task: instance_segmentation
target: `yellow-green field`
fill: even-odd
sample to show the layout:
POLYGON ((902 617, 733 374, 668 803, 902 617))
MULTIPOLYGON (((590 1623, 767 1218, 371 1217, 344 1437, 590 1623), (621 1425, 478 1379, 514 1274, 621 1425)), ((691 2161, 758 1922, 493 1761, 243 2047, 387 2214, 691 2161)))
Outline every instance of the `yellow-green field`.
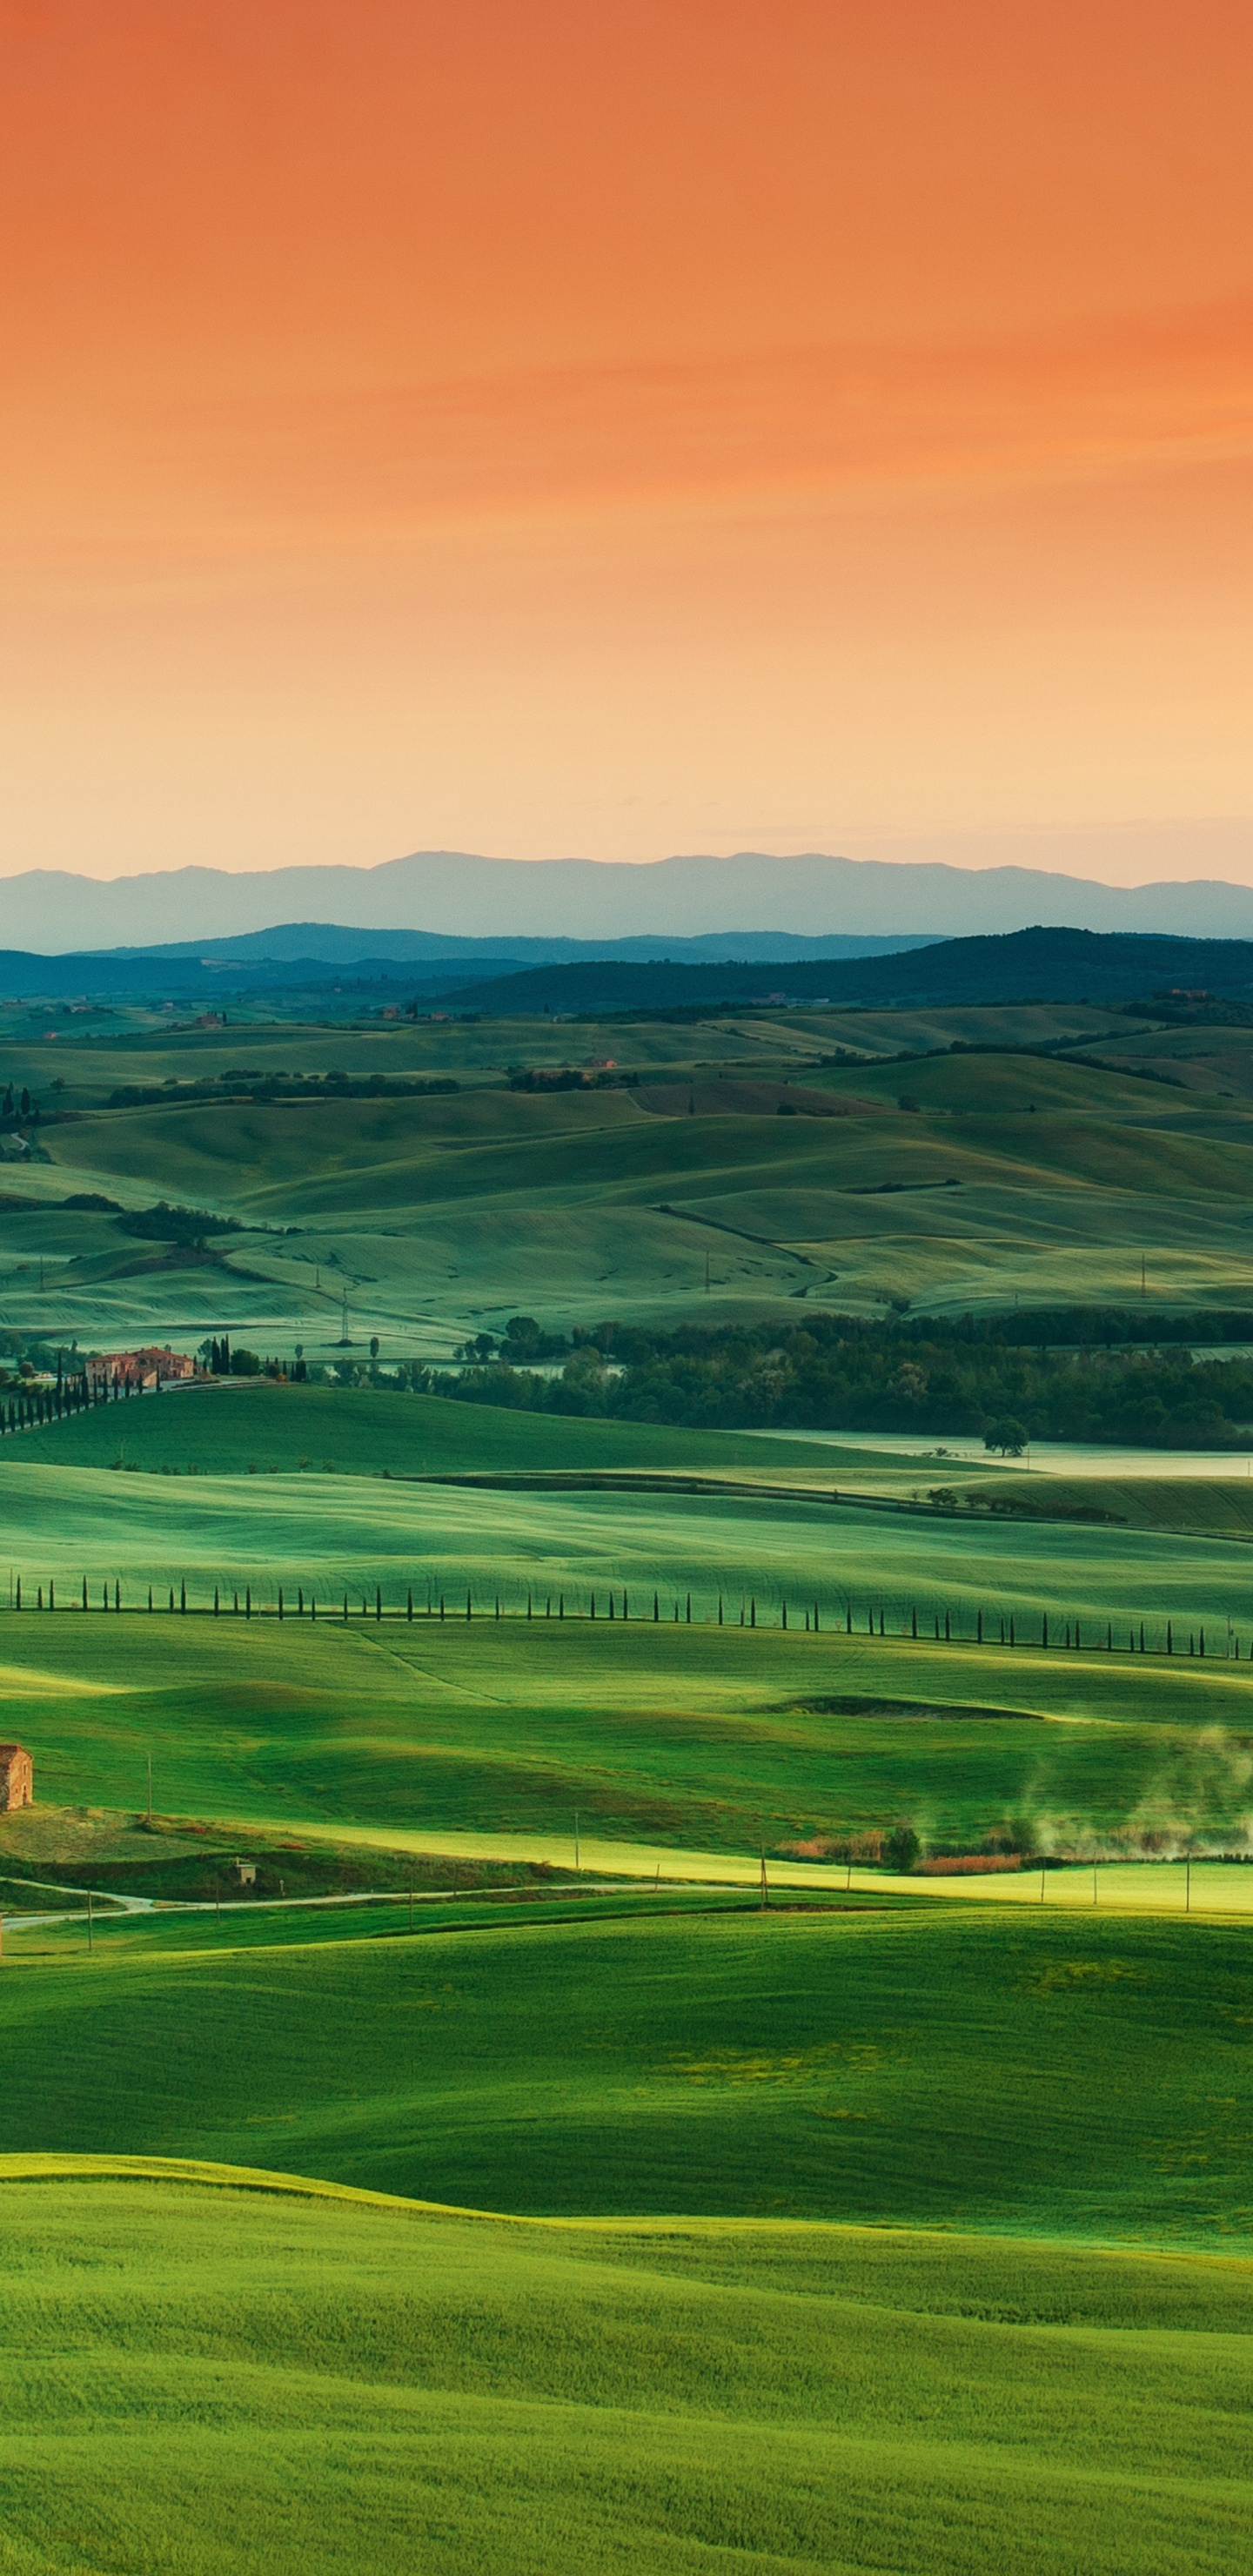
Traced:
POLYGON ((7 2253, 6 2346, 23 2359, 8 2388, 0 2445, 5 2567, 25 2576, 79 2569, 213 2576, 226 2564, 251 2576, 388 2576, 399 2565, 455 2576, 468 2565, 539 2576, 755 2572, 928 2566, 952 2576, 1025 2560, 1042 2576, 1226 2573, 1248 2550, 1250 2501, 1238 2427, 1249 2396, 1248 2271, 1244 2263, 1098 2255, 893 2231, 511 2226, 322 2196, 215 2188, 213 2175, 119 2179, 104 2167, 65 2178, 0 2183, 7 2253))

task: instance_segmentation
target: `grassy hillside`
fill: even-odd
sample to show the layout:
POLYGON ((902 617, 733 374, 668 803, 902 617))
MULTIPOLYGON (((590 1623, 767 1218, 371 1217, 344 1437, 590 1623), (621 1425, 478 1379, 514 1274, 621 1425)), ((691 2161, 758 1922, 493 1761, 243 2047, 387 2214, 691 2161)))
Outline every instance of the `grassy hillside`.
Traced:
MULTIPOLYGON (((13 1054, 13 1078, 36 1080, 43 1106, 72 1114, 37 1131, 38 1162, 6 1165, 6 1191, 19 1205, 0 1212, 0 1288, 6 1322, 86 1339, 155 1332, 185 1342, 223 1327, 323 1357, 337 1342, 345 1290, 357 1340, 377 1331, 387 1351, 438 1350, 519 1308, 566 1327, 612 1315, 643 1320, 779 1308, 801 1298, 867 1312, 903 1295, 922 1308, 1013 1301, 1116 1301, 1138 1293, 1143 1258, 1153 1296, 1223 1306, 1243 1299, 1250 1279, 1244 1204, 1253 1170, 1247 1103, 1215 1065, 1211 1090, 1140 1080, 1127 1072, 1013 1052, 1013 1043, 1045 1043, 1058 1014, 792 1015, 734 1023, 528 1029, 497 1023, 382 1031, 209 1031, 57 1053, 60 1094, 48 1089, 48 1063, 13 1054), (452 1097, 292 1100, 237 1097, 219 1080, 250 1072, 446 1077, 464 1086, 452 1097), (67 1211, 63 1200, 88 1192, 132 1208, 171 1198, 244 1223, 201 1256, 135 1244, 108 1210, 67 1211), (547 1094, 509 1089, 508 1065, 565 1059, 578 1069, 613 1058, 638 1086, 547 1094), (1004 1053, 941 1053, 959 1024, 1008 1042, 1004 1053), (111 1091, 150 1087, 152 1105, 109 1108, 111 1091), (221 1097, 178 1101, 178 1082, 220 1083, 221 1097), (884 1048, 932 1048, 919 1062, 883 1062, 884 1048)), ((1086 1015, 1100 1048, 1110 1040, 1108 1014, 1086 1015)))
POLYGON ((163 1472, 242 1475, 252 1469, 287 1473, 302 1467, 359 1475, 648 1469, 771 1477, 786 1473, 831 1480, 845 1466, 874 1467, 871 1457, 833 1449, 816 1462, 813 1446, 781 1435, 766 1442, 752 1435, 521 1413, 497 1406, 480 1407, 386 1389, 326 1387, 239 1379, 83 1412, 25 1434, 2 1454, 10 1462, 163 1472))
MULTIPOLYGON (((969 1850, 1012 1818, 1052 1850, 1173 1848, 1191 1833, 1218 1849, 1242 1846, 1253 1713, 1253 1674, 1247 1664, 914 1644, 906 1640, 579 1621, 413 1623, 183 1620, 177 1613, 148 1617, 0 1615, 0 1715, 5 1735, 32 1747, 38 1797, 62 1804, 134 1811, 145 1803, 148 1756, 162 1815, 362 1829, 411 1841, 427 1834, 550 1837, 567 1860, 576 1809, 585 1835, 653 1849, 749 1852, 889 1825, 905 1814, 927 1838, 969 1850)), ((0 1852, 30 1849, 19 1817, 0 1824, 0 1852)))
MULTIPOLYGON (((916 1613, 922 1633, 949 1613, 963 1634, 1012 1614, 1038 1637, 1045 1614, 1056 1628, 1077 1619, 1089 1645, 1145 1621, 1147 1642, 1164 1644, 1167 1619, 1186 1637, 1205 1626, 1209 1653, 1225 1641, 1228 1616, 1247 1644, 1248 1540, 967 1513, 891 1513, 802 1494, 806 1471, 796 1470, 798 1495, 598 1489, 593 1482, 555 1491, 402 1482, 402 1473, 346 1476, 325 1472, 337 1462, 311 1448, 285 1473, 280 1446, 257 1439, 244 1474, 152 1474, 33 1464, 23 1441, 0 1450, 0 1506, 8 1516, 8 1570, 21 1575, 27 1604, 53 1578, 61 1601, 119 1583, 127 1606, 186 1582, 195 1605, 249 1584, 270 1605, 281 1583, 290 1602, 299 1586, 327 1605, 381 1586, 390 1606, 431 1594, 523 1609, 528 1595, 586 1610, 591 1590, 626 1586, 635 1618, 692 1593, 696 1619, 738 1618, 741 1603, 756 1598, 761 1618, 776 1622, 786 1600, 794 1620, 816 1601, 823 1625, 875 1615, 898 1633, 916 1613)), ((452 1441, 472 1407, 447 1407, 452 1441)), ((924 1494, 939 1470, 927 1463, 914 1475, 924 1494)))
POLYGON ((850 1910, 759 1913, 748 1896, 707 1911, 556 1920, 534 1910, 464 1927, 238 1943, 230 1929, 189 1946, 157 1925, 99 1922, 90 1955, 80 1926, 67 1928, 60 1956, 28 1956, 14 1933, 0 1995, 6 2066, 0 2150, 207 2156, 482 2208, 550 2215, 668 2213, 832 2219, 1253 2251, 1243 2144, 1253 2106, 1242 2028, 1247 2002, 1246 1926, 952 1905, 897 1911, 862 1896, 850 1910))
POLYGON ((85 2566, 163 2576, 173 2559, 193 2576, 230 2564, 247 2576, 392 2576, 399 2556, 436 2576, 475 2566, 495 2575, 699 2575, 714 2563, 784 2576, 801 2566, 865 2570, 922 2563, 953 2576, 1029 2555, 1038 2576, 1219 2575, 1248 2549, 1251 2513, 1231 2425, 1248 2383, 1247 2267, 873 2232, 510 2227, 337 2200, 107 2176, 4 2184, 10 2336, 28 2358, 6 2409, 5 2559, 15 2576, 64 2576, 85 2566))

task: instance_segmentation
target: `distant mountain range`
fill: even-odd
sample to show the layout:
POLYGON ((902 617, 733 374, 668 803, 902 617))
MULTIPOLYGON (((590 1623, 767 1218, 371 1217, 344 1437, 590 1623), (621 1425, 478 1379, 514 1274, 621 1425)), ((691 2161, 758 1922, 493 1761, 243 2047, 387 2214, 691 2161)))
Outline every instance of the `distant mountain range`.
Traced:
MULTIPOLYGON (((237 873, 190 867, 103 882, 67 873, 34 871, 0 880, 0 934, 11 949, 60 954, 73 950, 202 946, 303 923, 398 936, 406 932, 441 940, 482 941, 489 924, 492 943, 563 939, 592 943, 716 937, 744 951, 745 940, 788 935, 813 952, 827 938, 922 940, 1014 931, 1034 924, 1111 931, 1240 938, 1253 936, 1253 889, 1215 879, 1122 888, 1020 865, 982 868, 811 855, 784 859, 747 851, 728 858, 692 856, 636 865, 570 859, 524 862, 429 850, 369 868, 326 866, 237 873)), ((370 954, 387 954, 375 937, 370 954)))
POLYGON ((755 975, 800 958, 842 961, 904 950, 917 941, 847 937, 806 940, 785 933, 593 942, 558 939, 464 939, 406 931, 356 930, 333 924, 288 924, 217 941, 53 954, 15 950, 0 951, 0 998, 106 998, 223 1001, 237 995, 391 986, 409 996, 435 997, 473 978, 481 985, 512 976, 519 967, 687 961, 703 964, 728 958, 747 963, 755 975))
POLYGON ((1253 1009, 1253 943, 1036 927, 1016 933, 934 941, 748 939, 672 941, 650 957, 646 942, 515 941, 463 941, 408 934, 354 933, 332 925, 289 925, 280 933, 248 934, 201 951, 197 945, 55 956, 0 951, 0 997, 202 1001, 221 1009, 238 997, 305 997, 324 1009, 333 993, 348 1011, 405 1002, 498 1016, 664 1010, 809 1000, 872 1007, 1088 1000, 1112 1004, 1166 995, 1211 996, 1253 1009))
POLYGON ((1066 928, 1033 928, 1019 933, 943 941, 888 955, 846 960, 797 960, 777 975, 763 974, 760 966, 656 961, 649 964, 604 961, 541 967, 454 989, 446 996, 449 1009, 503 1016, 712 1008, 721 1003, 819 1000, 878 1008, 1084 1001, 1113 1005, 1176 993, 1192 1002, 1211 995, 1247 1008, 1253 998, 1253 942, 1196 940, 1129 934, 1097 934, 1066 928))

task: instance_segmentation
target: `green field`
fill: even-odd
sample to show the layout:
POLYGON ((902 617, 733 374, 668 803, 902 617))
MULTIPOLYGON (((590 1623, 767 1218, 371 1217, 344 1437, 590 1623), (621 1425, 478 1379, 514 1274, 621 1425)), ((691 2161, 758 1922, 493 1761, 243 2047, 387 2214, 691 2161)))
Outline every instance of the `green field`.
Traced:
MULTIPOLYGON (((0 1447, 0 1733, 34 1752, 37 1806, 0 1820, 0 2204, 6 2224, 0 2576, 394 2575, 831 2571, 1223 2576, 1249 2549, 1250 2030, 1253 1504, 1239 1483, 1048 1479, 777 1437, 523 1414, 379 1389, 234 1381, 27 1429, 0 1447), (1059 1865, 970 1883, 879 1868, 877 1836, 904 1822, 948 1858, 996 1847, 1059 1865)), ((6 1016, 0 1076, 34 1083, 50 1113, 30 1158, 1 1138, 0 1329, 95 1345, 216 1334, 329 1363, 340 1339, 429 1356, 522 1308, 549 1326, 858 1311, 1140 1297, 1222 1307, 1250 1302, 1253 1058, 1232 1031, 1168 1033, 1099 1011, 791 1013, 708 1022, 167 1030, 137 1012, 46 1051, 41 1014, 6 1016), (378 1098, 108 1100, 114 1088, 214 1080, 231 1071, 455 1078, 458 1092, 378 1098), (128 1235, 116 1212, 64 1204, 85 1191, 134 1209, 173 1199, 241 1222, 203 1250, 128 1235), (638 1083, 547 1095, 509 1089, 508 1066, 616 1058, 638 1083), (1011 1050, 1086 1039, 1113 1069, 1011 1050)))
POLYGON ((1253 1175, 1249 1085, 1232 1077, 1234 1033, 1213 1030, 1180 1077, 1146 1082, 1135 1048, 1149 1033, 1099 1012, 1038 1010, 922 1014, 823 1012, 729 1022, 540 1028, 530 1022, 334 1030, 290 1024, 58 1043, 55 1062, 17 1026, 0 1045, 0 1076, 33 1083, 50 1120, 36 1132, 37 1159, 9 1163, 0 1218, 0 1321, 66 1338, 170 1337, 184 1346, 220 1329, 329 1357, 339 1337, 344 1294, 357 1344, 376 1331, 389 1353, 440 1350, 521 1307, 564 1329, 611 1316, 663 1321, 700 1305, 710 1319, 811 1301, 870 1313, 903 1294, 920 1310, 1025 1301, 1121 1300, 1138 1293, 1145 1258, 1154 1297, 1203 1305, 1243 1303, 1252 1274, 1245 1208, 1253 1175), (454 1096, 290 1101, 234 1097, 226 1075, 334 1071, 460 1081, 454 1096), (65 1198, 87 1191, 135 1209, 169 1198, 239 1220, 246 1229, 197 1256, 135 1241, 110 1213, 67 1209, 65 1198), (577 1067, 615 1057, 631 1086, 543 1096, 509 1089, 507 1066, 569 1059, 577 1067), (1087 1035, 1101 1065, 1025 1056, 1012 1048, 1087 1035), (178 1084, 221 1082, 222 1098, 178 1100, 178 1084), (112 1091, 148 1087, 153 1105, 108 1107, 112 1091), (953 1038, 1010 1052, 949 1055, 953 1038), (899 1064, 884 1055, 914 1045, 932 1054, 899 1064), (829 1061, 836 1047, 868 1056, 850 1068, 829 1061), (1128 1070, 1106 1069, 1111 1044, 1128 1070))
MULTIPOLYGON (((149 1754, 160 1813, 264 1825, 349 1827, 415 1844, 426 1834, 557 1837, 566 1857, 576 1809, 587 1837, 656 1848, 745 1855, 912 1820, 924 1838, 968 1851, 1013 1818, 1050 1853, 1242 1848, 1253 1728, 1253 1669, 1231 1662, 972 1648, 902 1640, 599 1621, 390 1621, 299 1621, 0 1614, 0 1714, 5 1734, 32 1746, 39 1795, 58 1804, 134 1811, 143 1803, 149 1754)), ((24 1827, 20 1817, 0 1826, 0 1854, 24 1827)))
POLYGON ((12 1932, 0 1996, 6 2080, 0 2107, 0 2151, 209 2157, 485 2210, 555 2216, 669 2214, 833 2220, 1253 2254, 1246 2144, 1253 2105, 1247 2031, 1247 1924, 895 1904, 864 1894, 833 1910, 761 1913, 748 1895, 580 1918, 578 1900, 471 1908, 467 1922, 387 1920, 305 1917, 305 1934, 267 1940, 206 1918, 107 1918, 89 1950, 79 1918, 51 1940, 12 1932))
POLYGON ((507 2227, 366 2204, 110 2176, 4 2184, 8 2267, 5 2343, 23 2362, 7 2396, 3 2435, 4 2565, 18 2576, 80 2569, 205 2576, 227 2564, 256 2576, 505 2567, 528 2576, 625 2573, 928 2567, 957 2576, 1029 2557, 1039 2576, 1229 2570, 1247 2547, 1250 2502, 1238 2431, 1249 2401, 1248 2272, 1244 2264, 1098 2255, 886 2232, 507 2227))

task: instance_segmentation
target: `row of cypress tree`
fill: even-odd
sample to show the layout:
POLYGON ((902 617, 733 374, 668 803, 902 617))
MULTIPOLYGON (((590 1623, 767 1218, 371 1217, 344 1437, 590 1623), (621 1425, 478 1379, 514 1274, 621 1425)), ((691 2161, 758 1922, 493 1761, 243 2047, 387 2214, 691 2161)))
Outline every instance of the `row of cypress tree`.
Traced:
MULTIPOLYGON (((541 1608, 534 1592, 527 1592, 525 1608, 503 1606, 500 1594, 475 1602, 472 1587, 453 1601, 427 1587, 425 1605, 415 1603, 413 1587, 408 1587, 403 1603, 384 1604, 381 1586, 368 1593, 323 1596, 277 1587, 272 1603, 254 1601, 251 1584, 226 1590, 215 1584, 211 1603, 189 1604, 185 1579, 165 1588, 165 1601, 148 1585, 146 1599, 125 1607, 195 1615, 339 1620, 413 1620, 533 1619, 692 1624, 753 1630, 773 1623, 783 1630, 823 1633, 823 1615, 819 1602, 797 1605, 780 1600, 774 1623, 760 1615, 757 1596, 742 1596, 737 1609, 720 1593, 715 1610, 704 1617, 693 1611, 693 1593, 669 1596, 666 1607, 656 1589, 633 1611, 628 1588, 593 1591, 578 1600, 562 1591, 544 1596, 541 1608)), ((848 1600, 841 1616, 827 1614, 827 1631, 887 1640, 889 1636, 915 1641, 1049 1650, 1207 1656, 1205 1627, 1178 1631, 1168 1618, 1163 1641, 1153 1642, 1143 1621, 1126 1629, 1126 1649, 1111 1620, 1085 1630, 1078 1616, 1063 1621, 1040 1614, 1039 1634, 1016 1614, 976 1612, 973 1631, 962 1629, 949 1609, 920 1616, 915 1605, 906 1624, 888 1630, 886 1609, 866 1606, 864 1631, 848 1600)), ((69 1598, 74 1609, 122 1612, 121 1581, 104 1582, 97 1597, 85 1577, 69 1598)), ((57 1609, 55 1578, 37 1586, 34 1603, 19 1574, 16 1580, 13 1608, 57 1609)), ((1232 1634, 1227 1650, 1240 1661, 1240 1639, 1232 1634)))

